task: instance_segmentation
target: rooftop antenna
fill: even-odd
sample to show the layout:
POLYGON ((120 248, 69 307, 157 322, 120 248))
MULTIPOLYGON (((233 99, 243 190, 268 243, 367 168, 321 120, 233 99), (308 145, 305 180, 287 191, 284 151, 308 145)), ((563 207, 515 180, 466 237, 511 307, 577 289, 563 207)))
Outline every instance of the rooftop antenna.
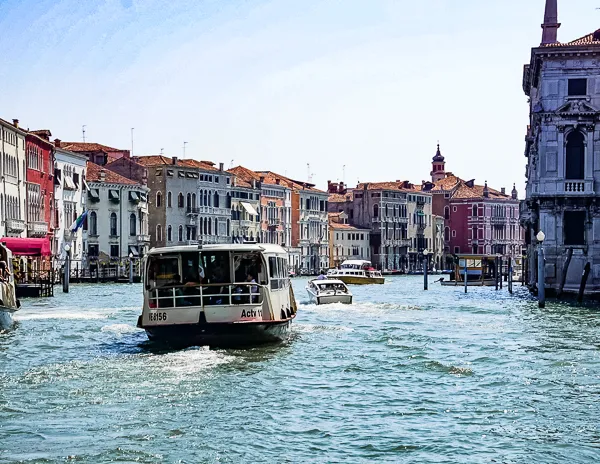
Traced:
POLYGON ((86 125, 82 125, 82 136, 84 144, 86 140, 85 134, 86 132, 85 127, 86 129, 86 125))
POLYGON ((307 163, 307 174, 308 180, 307 178, 308 183, 312 183, 313 178, 314 174, 311 173, 310 164, 311 163, 307 163))
POLYGON ((131 152, 130 156, 133 157, 134 151, 134 135, 133 137, 134 132, 134 128, 132 126, 131 131, 131 152))
POLYGON ((188 142, 184 141, 183 144, 183 159, 187 158, 186 157, 186 146, 188 142))
POLYGON ((160 155, 163 155, 164 153, 164 148, 161 148, 160 151, 160 155))
POLYGON ((230 162, 229 169, 232 169, 234 164, 234 160, 233 158, 230 162))
POLYGON ((343 165, 343 173, 342 180, 344 183, 345 185, 345 179, 346 165, 343 165))

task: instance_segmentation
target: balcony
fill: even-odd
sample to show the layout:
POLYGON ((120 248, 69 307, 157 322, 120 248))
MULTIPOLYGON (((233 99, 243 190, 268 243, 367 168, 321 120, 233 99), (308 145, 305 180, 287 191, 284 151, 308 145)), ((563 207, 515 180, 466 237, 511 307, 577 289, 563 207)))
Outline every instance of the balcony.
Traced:
POLYGON ((268 226, 269 227, 277 227, 281 224, 281 220, 278 218, 270 218, 267 220, 268 226))
POLYGON ((148 234, 141 234, 137 235, 137 242, 142 243, 149 243, 150 241, 150 235, 148 234))
POLYGON ((16 219, 7 219, 6 222, 6 227, 8 232, 13 233, 21 233, 25 231, 25 222, 24 220, 16 219))
POLYGON ((188 206, 186 210, 186 214, 189 215, 198 215, 200 212, 201 207, 192 207, 188 206))
POLYGON ((253 222, 248 220, 240 220, 239 222, 239 226, 242 228, 250 228, 253 224, 257 224, 253 222))
POLYGON ((587 186, 588 188, 586 190, 586 181, 566 181, 564 184, 564 193, 569 194, 584 194, 582 195, 593 193, 591 186, 587 186))
POLYGON ((44 222, 39 221, 29 222, 28 233, 28 237, 45 237, 48 232, 48 224, 44 222))
POLYGON ((491 215, 490 220, 493 225, 505 225, 506 223, 507 218, 503 216, 492 216, 491 215))

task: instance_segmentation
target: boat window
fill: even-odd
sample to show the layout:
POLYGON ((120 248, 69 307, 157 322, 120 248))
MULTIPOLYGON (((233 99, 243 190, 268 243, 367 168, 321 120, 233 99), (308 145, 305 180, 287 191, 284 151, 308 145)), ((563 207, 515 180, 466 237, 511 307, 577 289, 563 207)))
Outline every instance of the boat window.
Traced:
POLYGON ((179 262, 179 258, 171 256, 172 257, 151 257, 148 266, 148 284, 154 287, 159 287, 167 285, 176 285, 180 283, 179 262))
POLYGON ((200 264, 205 271, 205 282, 209 284, 230 283, 231 279, 229 256, 229 251, 203 251, 201 254, 202 263, 200 264))

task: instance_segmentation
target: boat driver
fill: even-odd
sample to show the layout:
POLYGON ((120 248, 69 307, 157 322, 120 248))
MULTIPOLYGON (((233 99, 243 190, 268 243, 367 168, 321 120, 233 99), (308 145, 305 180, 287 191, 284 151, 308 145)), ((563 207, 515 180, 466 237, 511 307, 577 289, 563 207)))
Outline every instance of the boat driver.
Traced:
POLYGON ((4 261, 0 261, 0 282, 8 282, 11 274, 8 270, 8 267, 6 262, 4 261))

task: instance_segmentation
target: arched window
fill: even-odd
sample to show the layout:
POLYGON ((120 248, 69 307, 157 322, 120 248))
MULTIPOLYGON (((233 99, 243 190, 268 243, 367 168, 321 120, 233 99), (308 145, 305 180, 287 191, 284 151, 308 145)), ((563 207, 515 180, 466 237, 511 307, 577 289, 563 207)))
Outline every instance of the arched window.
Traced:
POLYGON ((159 223, 156 227, 156 238, 157 242, 161 242, 162 240, 162 227, 159 223))
POLYGON ((212 235, 212 222, 209 218, 208 223, 208 235, 212 235))
POLYGON ((178 230, 178 239, 180 242, 183 241, 183 226, 181 225, 179 225, 178 230))
POLYGON ((389 217, 389 213, 388 206, 386 203, 385 208, 385 217, 389 217))
POLYGON ((117 216, 115 212, 114 212, 110 214, 110 235, 112 236, 116 236, 117 234, 117 216))
POLYGON ((218 235, 218 220, 216 217, 214 220, 214 235, 218 235))
POLYGON ((209 219, 205 218, 203 220, 204 228, 203 226, 204 231, 204 235, 207 235, 208 233, 208 220, 209 219))
POLYGON ((131 213, 130 216, 130 236, 136 236, 136 227, 137 223, 136 216, 134 213, 131 213))
POLYGON ((162 194, 161 192, 157 192, 156 197, 156 207, 159 208, 162 206, 162 194))
POLYGON ((167 241, 170 242, 172 241, 172 226, 170 225, 168 225, 167 230, 167 241))
POLYGON ((472 215, 473 217, 477 217, 478 215, 478 209, 477 205, 473 205, 472 210, 472 215))
POLYGON ((445 241, 449 241, 450 239, 450 229, 449 227, 445 227, 444 232, 444 237, 445 241))
POLYGON ((172 192, 169 191, 167 194, 167 205, 168 207, 172 207, 172 192))
POLYGON ((231 197, 230 193, 227 193, 226 202, 226 208, 231 208, 232 205, 231 201, 231 197))
POLYGON ((219 196, 218 192, 215 192, 214 197, 213 206, 215 207, 219 207, 219 196))
POLYGON ((208 191, 204 191, 203 196, 203 204, 204 206, 208 206, 208 191))
POLYGON ((97 216, 96 212, 92 211, 89 215, 89 234, 92 235, 97 235, 97 216))
POLYGON ((183 208, 184 206, 184 197, 182 193, 180 192, 178 196, 178 206, 179 208, 183 208))
POLYGON ((584 179, 585 165, 585 158, 584 135, 579 131, 573 131, 567 136, 566 155, 566 164, 565 179, 574 179, 579 180, 584 179))
POLYGON ((187 208, 190 209, 191 209, 192 205, 191 199, 192 197, 191 198, 191 193, 187 193, 187 208))
POLYGON ((230 221, 228 218, 227 223, 227 236, 231 235, 230 234, 230 221))
POLYGON ((373 211, 373 215, 375 218, 379 217, 379 207, 378 205, 374 205, 373 211))
POLYGON ((447 221, 448 220, 450 219, 450 210, 449 206, 445 206, 444 211, 444 217, 447 221))
POLYGON ((194 192, 192 195, 192 207, 196 207, 197 206, 196 199, 196 195, 194 192))

